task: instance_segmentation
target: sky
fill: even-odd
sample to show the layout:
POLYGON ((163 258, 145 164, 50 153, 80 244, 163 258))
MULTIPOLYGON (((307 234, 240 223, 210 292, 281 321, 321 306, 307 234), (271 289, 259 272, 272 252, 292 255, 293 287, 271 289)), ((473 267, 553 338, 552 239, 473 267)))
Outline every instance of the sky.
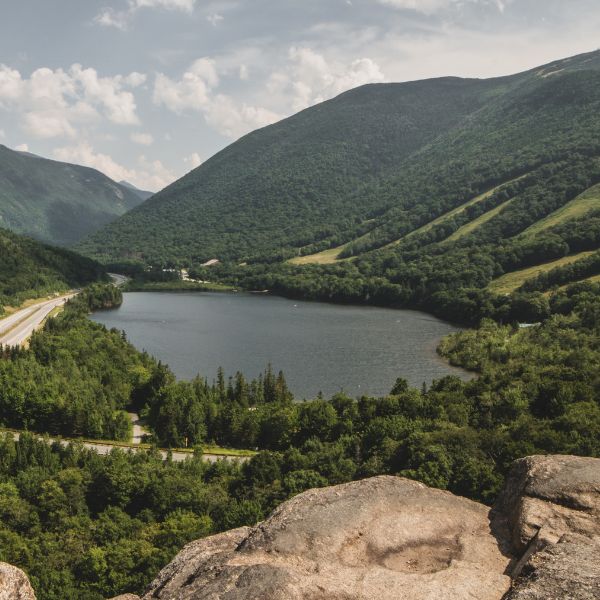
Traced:
POLYGON ((368 83, 407 81, 439 76, 485 77, 509 74, 600 47, 600 1, 594 0, 51 0, 0 0, 0 144, 51 158, 98 168, 116 181, 124 179, 141 188, 158 191, 246 133, 269 124, 354 87, 368 83))

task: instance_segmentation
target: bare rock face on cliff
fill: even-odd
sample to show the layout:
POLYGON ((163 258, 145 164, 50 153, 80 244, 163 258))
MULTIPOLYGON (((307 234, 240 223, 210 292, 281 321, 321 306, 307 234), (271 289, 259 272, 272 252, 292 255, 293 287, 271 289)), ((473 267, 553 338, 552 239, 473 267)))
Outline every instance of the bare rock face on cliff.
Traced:
POLYGON ((555 544, 550 544, 540 551, 531 555, 505 600, 598 600, 600 596, 600 541, 571 534, 566 534, 555 544))
POLYGON ((551 456, 532 456, 517 460, 513 465, 495 507, 495 512, 506 519, 511 532, 511 539, 515 552, 521 555, 535 538, 537 545, 556 543, 564 533, 575 533, 590 537, 600 536, 600 459, 585 457, 555 455, 551 456))
POLYGON ((600 600, 600 459, 566 456, 533 456, 515 461, 493 510, 463 498, 403 478, 386 476, 305 492, 281 505, 266 521, 253 528, 241 528, 194 542, 184 548, 151 585, 142 600, 438 600, 442 598, 484 600, 600 600))
POLYGON ((0 600, 35 600, 35 594, 25 573, 21 570, 9 564, 0 562, 0 600))
POLYGON ((494 509, 494 519, 498 528, 506 527, 513 552, 521 559, 513 566, 514 586, 506 600, 591 600, 600 598, 600 459, 570 456, 532 456, 515 461, 494 509))
POLYGON ((491 530, 487 507, 400 477, 383 476, 327 488, 308 491, 283 504, 264 522, 253 529, 243 528, 195 542, 189 545, 162 571, 144 596, 144 600, 280 600, 304 599, 317 600, 437 600, 441 598, 466 598, 485 600, 499 600, 510 587, 510 579, 505 573, 509 563, 491 530))

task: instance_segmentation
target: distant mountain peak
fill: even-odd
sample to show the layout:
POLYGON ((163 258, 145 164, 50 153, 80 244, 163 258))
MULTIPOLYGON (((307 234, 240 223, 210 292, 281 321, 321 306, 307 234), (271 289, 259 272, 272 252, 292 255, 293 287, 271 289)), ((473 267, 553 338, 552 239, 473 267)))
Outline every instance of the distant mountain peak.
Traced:
POLYGON ((125 180, 122 180, 117 183, 122 186, 131 190, 137 194, 143 201, 154 195, 154 192, 143 190, 139 188, 125 180))
POLYGON ((69 245, 94 232, 136 206, 147 197, 144 192, 117 183, 96 169, 40 157, 29 152, 14 150, 0 144, 0 214, 3 227, 53 244, 69 245))

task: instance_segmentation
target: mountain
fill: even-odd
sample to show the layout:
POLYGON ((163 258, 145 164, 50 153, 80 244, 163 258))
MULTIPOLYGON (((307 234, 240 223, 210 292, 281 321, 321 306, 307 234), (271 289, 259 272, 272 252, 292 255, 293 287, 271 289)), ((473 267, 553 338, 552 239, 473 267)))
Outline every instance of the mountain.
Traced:
MULTIPOLYGON (((446 306, 446 316, 479 318, 483 301, 477 300, 478 309, 465 311, 462 301, 456 304, 463 291, 493 288, 500 276, 538 265, 553 273, 550 280, 600 274, 599 261, 585 254, 600 248, 600 168, 600 51, 564 59, 512 76, 482 80, 451 77, 398 84, 379 84, 360 87, 246 136, 79 245, 83 252, 105 261, 131 259, 150 264, 187 266, 204 279, 207 273, 193 267, 217 258, 221 265, 211 268, 211 278, 221 277, 244 286, 311 298, 428 307, 446 306)), ((526 283, 516 275, 511 292, 526 283)))
POLYGON ((121 180, 118 184, 131 190, 139 196, 142 200, 146 200, 152 196, 154 192, 142 190, 138 188, 132 184, 124 180, 121 180))
POLYGON ((14 151, 0 144, 0 225, 21 234, 25 234, 46 242, 61 245, 71 245, 141 203, 142 198, 132 190, 115 182, 95 169, 46 159, 28 153, 14 151))
MULTIPOLYGON (((374 222, 389 220, 391 210, 415 208, 414 192, 445 187, 433 185, 441 174, 468 159, 472 164, 460 166, 474 190, 491 179, 490 168, 498 170, 497 177, 509 179, 521 160, 511 154, 531 146, 532 160, 541 159, 544 143, 557 137, 560 132, 539 130, 539 110, 548 115, 558 107, 560 97, 565 104, 581 102, 569 82, 581 87, 598 75, 600 52, 558 62, 520 75, 486 80, 445 78, 398 84, 379 84, 360 87, 240 139, 84 243, 85 249, 96 255, 114 258, 136 253, 151 262, 161 258, 188 261, 214 258, 242 260, 305 246, 323 240, 342 239, 372 227, 374 222), (554 92, 567 86, 574 97, 554 96, 554 92), (408 178, 420 177, 412 187, 408 178)), ((428 198, 422 198, 417 209, 422 209, 428 198)))
POLYGON ((79 287, 100 279, 105 272, 99 264, 64 248, 56 248, 0 228, 0 315, 4 305, 14 305, 27 298, 35 297, 79 287))

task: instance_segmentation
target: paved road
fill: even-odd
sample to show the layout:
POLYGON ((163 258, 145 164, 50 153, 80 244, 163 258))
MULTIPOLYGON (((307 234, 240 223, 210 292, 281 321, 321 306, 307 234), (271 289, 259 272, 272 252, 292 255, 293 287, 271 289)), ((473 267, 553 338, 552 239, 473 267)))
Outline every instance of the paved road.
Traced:
POLYGON ((130 278, 119 274, 113 273, 108 273, 108 275, 112 278, 112 282, 116 287, 120 287, 127 283, 128 282, 130 278))
MULTIPOLYGON (((118 443, 111 444, 88 442, 83 442, 84 447, 95 451, 99 454, 104 455, 109 454, 114 448, 118 448, 124 451, 136 452, 145 450, 146 449, 134 446, 119 446, 118 443)), ((224 455, 210 454, 206 453, 201 456, 203 460, 213 463, 219 460, 227 460, 237 462, 244 462, 250 459, 247 457, 241 457, 224 455)), ((172 451, 172 458, 174 462, 181 462, 192 457, 192 453, 172 451)), ((57 442, 64 446, 77 441, 75 440, 69 440, 39 436, 39 440, 48 440, 49 443, 57 442)), ((21 433, 14 431, 10 431, 16 441, 19 439, 21 433)), ((160 452, 165 461, 168 454, 167 450, 161 449, 160 452)))
POLYGON ((51 312, 56 308, 62 305, 75 294, 71 293, 66 295, 60 296, 18 311, 6 318, 0 321, 0 344, 7 346, 20 346, 29 338, 34 331, 40 327, 51 312))
POLYGON ((28 315, 32 313, 38 307, 35 305, 16 312, 0 320, 0 336, 6 332, 14 327, 18 322, 22 320, 28 315))

